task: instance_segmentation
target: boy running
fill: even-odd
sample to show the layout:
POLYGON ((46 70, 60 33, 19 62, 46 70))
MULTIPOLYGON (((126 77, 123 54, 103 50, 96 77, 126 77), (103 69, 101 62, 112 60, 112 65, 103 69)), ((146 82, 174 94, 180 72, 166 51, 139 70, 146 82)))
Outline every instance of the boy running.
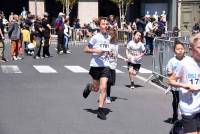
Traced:
POLYGON ((145 52, 145 48, 143 43, 142 42, 143 38, 143 34, 141 32, 137 31, 136 30, 133 34, 133 38, 127 45, 126 54, 128 61, 128 72, 131 83, 131 87, 129 88, 133 89, 135 88, 134 83, 134 78, 139 70, 142 62, 142 57, 144 56, 145 52))
POLYGON ((86 87, 83 92, 83 97, 86 98, 87 98, 91 91, 99 92, 97 91, 100 90, 99 100, 99 104, 98 108, 97 117, 103 120, 106 120, 106 116, 103 110, 103 107, 106 96, 107 82, 110 75, 110 70, 109 65, 110 67, 109 59, 109 55, 110 48, 109 50, 110 37, 107 32, 108 23, 106 18, 100 18, 99 23, 100 21, 100 32, 94 35, 90 40, 88 44, 84 46, 84 52, 93 54, 92 55, 92 58, 90 64, 90 69, 89 73, 91 76, 93 80, 92 83, 88 83, 86 86, 86 87))

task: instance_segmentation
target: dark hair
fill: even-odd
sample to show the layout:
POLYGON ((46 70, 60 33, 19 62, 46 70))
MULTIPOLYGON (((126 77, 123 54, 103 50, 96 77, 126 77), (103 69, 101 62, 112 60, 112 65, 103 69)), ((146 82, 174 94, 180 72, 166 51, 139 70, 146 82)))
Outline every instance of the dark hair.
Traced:
POLYGON ((98 25, 100 25, 101 20, 108 20, 107 17, 100 17, 98 20, 98 25))
POLYGON ((174 52, 175 51, 176 46, 179 44, 183 46, 184 47, 185 47, 183 43, 181 41, 177 40, 175 40, 173 48, 174 52))
POLYGON ((134 36, 138 33, 142 34, 141 35, 141 42, 144 43, 144 36, 143 32, 136 30, 133 32, 133 36, 134 36))
POLYGON ((118 37, 118 35, 116 29, 112 28, 108 28, 108 32, 111 37, 111 38, 110 42, 113 43, 117 43, 118 37))

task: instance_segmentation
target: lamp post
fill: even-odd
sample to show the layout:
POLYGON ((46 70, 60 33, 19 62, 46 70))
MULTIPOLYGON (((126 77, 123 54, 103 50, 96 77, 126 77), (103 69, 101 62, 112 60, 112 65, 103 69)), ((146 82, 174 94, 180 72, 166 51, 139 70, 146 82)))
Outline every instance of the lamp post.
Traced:
POLYGON ((37 16, 37 0, 35 0, 35 16, 37 16))

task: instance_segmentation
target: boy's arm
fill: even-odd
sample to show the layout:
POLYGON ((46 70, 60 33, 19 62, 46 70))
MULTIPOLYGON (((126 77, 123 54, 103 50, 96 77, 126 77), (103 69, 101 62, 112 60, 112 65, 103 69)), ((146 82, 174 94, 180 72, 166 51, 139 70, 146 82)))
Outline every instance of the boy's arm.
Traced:
POLYGON ((86 53, 95 53, 99 55, 100 55, 104 52, 101 50, 96 48, 88 47, 91 45, 87 44, 85 45, 84 46, 83 51, 86 53))

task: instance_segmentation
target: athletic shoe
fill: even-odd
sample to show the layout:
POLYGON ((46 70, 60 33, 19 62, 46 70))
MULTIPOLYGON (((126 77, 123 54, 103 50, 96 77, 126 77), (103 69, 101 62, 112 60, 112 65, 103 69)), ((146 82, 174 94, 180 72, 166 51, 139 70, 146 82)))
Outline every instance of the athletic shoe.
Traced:
POLYGON ((0 62, 4 63, 8 61, 7 59, 3 58, 1 60, 0 58, 0 62))
POLYGON ((135 82, 131 82, 131 84, 130 88, 133 89, 135 88, 134 83, 135 82))
POLYGON ((83 92, 83 97, 86 98, 87 98, 91 91, 90 89, 90 85, 92 84, 88 83, 85 88, 83 92))
POLYGON ((106 97, 106 102, 105 100, 106 104, 110 104, 111 102, 111 98, 110 97, 106 97))
POLYGON ((17 55, 17 60, 22 60, 22 58, 18 56, 17 55))
POLYGON ((32 58, 36 59, 40 59, 40 57, 39 56, 35 56, 32 58))
POLYGON ((135 88, 135 87, 134 85, 129 88, 133 89, 135 88))
POLYGON ((67 54, 71 54, 72 52, 69 50, 66 51, 67 54))
POLYGON ((103 119, 101 120, 106 120, 106 116, 104 112, 103 113, 103 108, 98 108, 97 117, 98 118, 103 119))
POLYGON ((18 60, 16 56, 14 56, 13 55, 12 60, 16 60, 14 61, 18 60))

